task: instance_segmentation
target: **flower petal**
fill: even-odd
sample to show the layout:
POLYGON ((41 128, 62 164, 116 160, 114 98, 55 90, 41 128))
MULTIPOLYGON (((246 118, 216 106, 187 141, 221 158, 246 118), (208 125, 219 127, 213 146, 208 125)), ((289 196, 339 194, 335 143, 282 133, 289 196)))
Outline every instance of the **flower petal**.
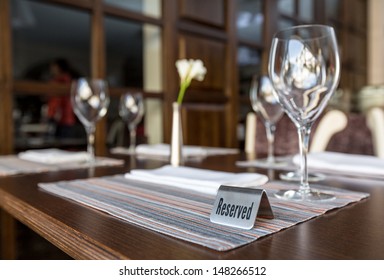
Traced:
POLYGON ((183 59, 176 61, 176 65, 181 82, 185 81, 188 75, 189 69, 190 66, 188 61, 186 59, 183 59))
POLYGON ((202 81, 203 80, 206 73, 206 69, 203 64, 203 63, 199 58, 197 61, 196 59, 192 65, 189 76, 190 76, 191 79, 196 79, 200 81, 202 81))

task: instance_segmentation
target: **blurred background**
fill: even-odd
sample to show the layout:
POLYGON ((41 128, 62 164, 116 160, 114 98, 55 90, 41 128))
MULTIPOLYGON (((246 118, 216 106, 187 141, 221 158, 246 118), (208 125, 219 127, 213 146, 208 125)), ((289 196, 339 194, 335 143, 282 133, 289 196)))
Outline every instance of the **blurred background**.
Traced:
POLYGON ((0 85, 2 100, 0 108, 2 130, 0 152, 5 154, 31 148, 55 147, 68 148, 80 148, 85 146, 85 133, 77 120, 68 122, 60 111, 60 98, 69 94, 70 80, 79 76, 106 78, 109 83, 112 99, 107 118, 100 123, 97 132, 97 153, 105 152, 108 147, 128 144, 127 129, 116 129, 121 121, 116 113, 119 96, 126 91, 139 91, 144 93, 146 112, 144 119, 139 126, 139 141, 150 143, 170 142, 170 126, 171 104, 176 98, 179 84, 175 63, 178 58, 197 58, 202 59, 208 71, 204 82, 193 82, 186 96, 183 108, 184 136, 186 144, 243 148, 245 117, 251 109, 248 94, 252 75, 266 73, 271 38, 276 31, 294 25, 316 23, 331 25, 335 28, 342 60, 342 73, 339 88, 329 106, 348 112, 362 114, 371 106, 383 106, 384 23, 381 15, 384 10, 382 0, 213 0, 209 1, 199 0, 81 0, 77 1, 65 0, 38 1, 26 0, 0 0, 0 85), (69 127, 70 133, 62 133, 62 126, 69 127))

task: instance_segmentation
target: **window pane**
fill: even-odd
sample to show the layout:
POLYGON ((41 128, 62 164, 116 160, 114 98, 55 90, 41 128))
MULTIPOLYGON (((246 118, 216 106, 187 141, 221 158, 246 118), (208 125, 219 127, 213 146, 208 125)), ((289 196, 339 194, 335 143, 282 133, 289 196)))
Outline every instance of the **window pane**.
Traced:
POLYGON ((279 0, 278 3, 278 11, 282 14, 292 16, 294 16, 295 12, 295 0, 279 0))
MULTIPOLYGON (((45 81, 60 83, 70 83, 72 78, 79 76, 89 76, 90 72, 90 14, 84 11, 38 1, 16 0, 11 2, 11 11, 13 55, 13 75, 15 79, 45 81)), ((14 101, 15 145, 16 149, 39 148, 50 146, 65 147, 82 145, 85 141, 84 127, 77 121, 72 109, 68 92, 66 96, 58 96, 52 88, 52 96, 32 95, 15 95, 14 101)))
POLYGON ((105 23, 106 41, 107 79, 110 86, 117 87, 129 87, 144 88, 151 91, 162 91, 161 80, 161 29, 154 25, 138 23, 122 19, 111 17, 105 17, 105 23))
POLYGON ((143 24, 137 23, 110 17, 106 17, 105 20, 106 42, 107 58, 107 78, 110 86, 128 87, 134 87, 143 88, 143 24))
POLYGON ((335 19, 339 17, 340 15, 340 1, 338 0, 326 0, 326 16, 329 18, 335 18, 335 19))
POLYGON ((104 0, 105 3, 110 5, 113 6, 124 9, 142 13, 146 15, 151 16, 156 18, 160 18, 161 16, 161 0, 124 0, 126 1, 118 0, 104 0))
POLYGON ((241 39, 258 43, 262 43, 262 33, 264 20, 264 16, 262 10, 262 1, 260 0, 246 1, 248 0, 240 0, 238 4, 237 23, 237 27, 239 39, 241 39))
POLYGON ((313 0, 300 0, 299 15, 301 19, 305 21, 312 22, 314 21, 314 15, 313 0))
POLYGON ((261 69, 261 53, 260 51, 243 46, 239 46, 237 55, 238 57, 239 81, 239 89, 240 95, 244 96, 248 96, 251 80, 253 75, 260 73, 261 69))
POLYGON ((279 19, 278 22, 278 30, 280 30, 288 28, 293 26, 296 24, 293 21, 285 19, 279 19))
POLYGON ((56 58, 65 58, 81 75, 88 76, 90 69, 90 15, 82 11, 44 3, 24 0, 12 1, 12 25, 13 47, 13 64, 14 78, 19 79, 49 80, 49 72, 49 63, 56 58))
MULTIPOLYGON (((107 78, 108 82, 111 87, 126 87, 142 89, 146 91, 162 92, 161 51, 161 40, 162 36, 161 29, 156 26, 148 24, 143 24, 113 17, 105 17, 106 47, 107 54, 106 58, 107 72, 107 78)), ((154 101, 146 100, 146 108, 151 107, 145 114, 144 122, 140 126, 141 136, 146 136, 149 143, 157 143, 161 141, 162 137, 162 120, 161 103, 154 101)), ((121 122, 118 112, 118 98, 112 98, 107 116, 111 131, 109 141, 112 146, 120 143, 116 140, 122 139, 111 133, 116 130, 116 125, 121 122)))

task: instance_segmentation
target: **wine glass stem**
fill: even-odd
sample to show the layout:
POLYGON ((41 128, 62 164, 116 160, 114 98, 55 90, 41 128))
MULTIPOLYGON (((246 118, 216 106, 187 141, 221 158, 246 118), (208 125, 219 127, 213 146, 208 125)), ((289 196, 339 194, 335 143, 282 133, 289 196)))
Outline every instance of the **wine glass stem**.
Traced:
POLYGON ((130 142, 129 151, 133 153, 134 153, 136 144, 136 127, 134 126, 128 126, 128 127, 130 134, 130 142))
POLYGON ((309 145, 309 140, 311 128, 311 125, 305 125, 298 128, 299 142, 300 147, 301 165, 300 163, 301 170, 300 174, 301 178, 300 191, 303 194, 308 194, 310 191, 310 189, 308 181, 308 172, 307 157, 309 145))
POLYGON ((268 144, 268 154, 267 161, 270 162, 274 162, 274 145, 276 126, 273 124, 266 124, 266 132, 268 144))
POLYGON ((87 140, 87 151, 90 157, 90 161, 91 163, 95 162, 94 144, 95 140, 95 126, 93 125, 89 125, 91 126, 86 126, 87 140))

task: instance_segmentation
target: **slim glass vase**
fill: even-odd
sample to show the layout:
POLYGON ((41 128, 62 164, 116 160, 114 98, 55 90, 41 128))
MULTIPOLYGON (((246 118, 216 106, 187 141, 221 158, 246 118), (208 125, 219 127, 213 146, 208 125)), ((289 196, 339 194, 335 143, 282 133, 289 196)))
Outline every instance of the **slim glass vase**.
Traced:
POLYGON ((170 150, 171 148, 170 155, 170 162, 172 166, 180 166, 183 162, 182 152, 183 140, 182 132, 181 113, 181 106, 179 103, 175 102, 171 105, 173 106, 172 126, 171 145, 170 150))

